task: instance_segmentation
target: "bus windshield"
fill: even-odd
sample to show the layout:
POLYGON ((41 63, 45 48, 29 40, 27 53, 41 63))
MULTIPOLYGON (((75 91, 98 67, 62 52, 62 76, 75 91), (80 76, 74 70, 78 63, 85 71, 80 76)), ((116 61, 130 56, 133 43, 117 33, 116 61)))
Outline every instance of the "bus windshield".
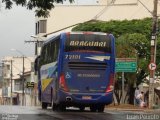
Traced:
POLYGON ((65 45, 65 52, 75 52, 73 51, 82 52, 96 52, 111 53, 111 40, 109 36, 105 34, 106 35, 90 34, 69 34, 71 35, 67 35, 67 39, 65 45))

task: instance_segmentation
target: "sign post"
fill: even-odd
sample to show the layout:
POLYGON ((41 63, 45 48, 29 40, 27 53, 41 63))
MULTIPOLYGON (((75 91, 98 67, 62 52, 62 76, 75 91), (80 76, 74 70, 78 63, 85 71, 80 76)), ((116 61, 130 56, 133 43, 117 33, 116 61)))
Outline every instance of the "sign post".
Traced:
POLYGON ((155 68, 157 67, 153 67, 152 69, 152 65, 156 65, 153 63, 156 63, 156 57, 157 37, 158 31, 157 33, 158 29, 158 17, 157 13, 158 7, 158 0, 154 0, 153 3, 154 6, 152 14, 153 20, 152 25, 151 40, 151 45, 150 43, 151 47, 151 51, 149 52, 151 52, 150 56, 151 54, 151 58, 150 63, 151 61, 150 68, 151 66, 150 73, 150 77, 149 81, 150 79, 149 88, 149 108, 151 109, 153 106, 154 101, 153 103, 154 87, 154 82, 153 84, 155 77, 155 68))
POLYGON ((117 58, 116 61, 116 68, 115 66, 116 72, 122 72, 122 103, 124 103, 124 72, 136 72, 137 68, 137 59, 135 58, 117 58))

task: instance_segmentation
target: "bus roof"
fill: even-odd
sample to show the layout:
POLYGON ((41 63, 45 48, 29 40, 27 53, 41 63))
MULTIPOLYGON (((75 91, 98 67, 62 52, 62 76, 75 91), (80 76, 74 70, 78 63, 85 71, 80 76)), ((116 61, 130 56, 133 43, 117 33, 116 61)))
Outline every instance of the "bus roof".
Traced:
POLYGON ((55 35, 47 39, 44 43, 44 44, 51 43, 49 42, 54 41, 55 38, 61 36, 63 34, 91 34, 104 35, 108 35, 108 33, 100 32, 84 31, 77 31, 75 32, 63 32, 57 35, 55 35))
POLYGON ((56 35, 49 38, 45 41, 44 40, 44 44, 46 44, 52 41, 56 38, 60 36, 60 34, 58 35, 56 35))

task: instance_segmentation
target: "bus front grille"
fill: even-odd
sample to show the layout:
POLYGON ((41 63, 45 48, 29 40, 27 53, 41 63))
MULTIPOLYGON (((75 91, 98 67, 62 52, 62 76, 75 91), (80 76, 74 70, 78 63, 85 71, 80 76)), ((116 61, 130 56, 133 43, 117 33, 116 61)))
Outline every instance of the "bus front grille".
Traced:
POLYGON ((77 69, 82 70, 105 70, 107 67, 107 63, 98 63, 84 62, 69 62, 68 65, 69 68, 72 69, 76 69, 79 70, 77 69))

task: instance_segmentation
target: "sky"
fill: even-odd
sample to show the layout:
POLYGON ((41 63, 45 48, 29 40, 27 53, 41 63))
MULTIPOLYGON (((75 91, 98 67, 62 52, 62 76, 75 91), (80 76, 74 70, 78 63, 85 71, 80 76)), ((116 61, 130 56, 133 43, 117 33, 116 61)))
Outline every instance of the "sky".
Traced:
POLYGON ((35 15, 34 11, 27 10, 26 8, 14 6, 11 10, 7 10, 2 6, 0 10, 0 59, 1 59, 5 56, 21 56, 21 54, 15 51, 11 51, 11 49, 16 49, 22 53, 26 56, 34 56, 34 43, 26 43, 23 41, 34 40, 30 36, 35 34, 35 15))

